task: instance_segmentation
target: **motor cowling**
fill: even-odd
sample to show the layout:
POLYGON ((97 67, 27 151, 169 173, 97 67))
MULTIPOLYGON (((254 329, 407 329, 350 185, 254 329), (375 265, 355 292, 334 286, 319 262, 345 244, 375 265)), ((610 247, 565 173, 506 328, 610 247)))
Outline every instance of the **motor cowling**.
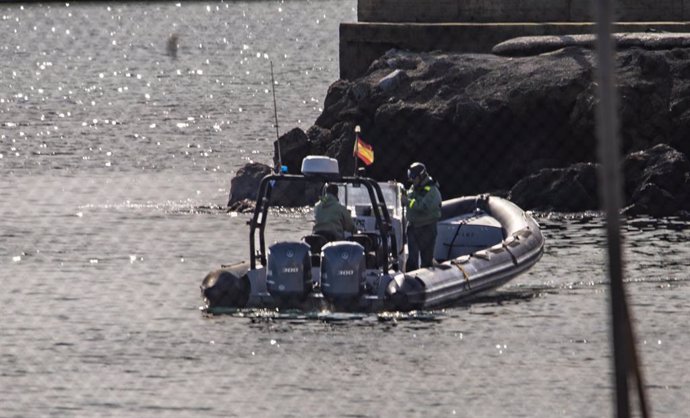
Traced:
POLYGON ((304 301, 313 288, 312 280, 310 246, 303 242, 279 242, 269 246, 267 261, 268 266, 266 282, 268 291, 280 306, 293 306, 298 305, 304 301))
POLYGON ((356 242, 340 241, 328 243, 322 248, 321 267, 321 290, 325 299, 339 307, 352 308, 364 291, 365 269, 366 271, 364 247, 356 242))

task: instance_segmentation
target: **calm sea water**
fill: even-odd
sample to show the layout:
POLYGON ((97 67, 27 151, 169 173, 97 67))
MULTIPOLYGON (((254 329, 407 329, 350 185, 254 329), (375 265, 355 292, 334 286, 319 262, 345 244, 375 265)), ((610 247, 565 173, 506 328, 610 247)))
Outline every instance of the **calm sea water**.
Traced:
MULTIPOLYGON (((310 126, 319 114, 328 86, 338 78, 338 23, 357 20, 355 0, 285 1, 0 5, 0 275, 0 417, 71 416, 86 417, 307 416, 392 417, 433 416, 488 417, 600 417, 613 415, 603 220, 595 216, 541 215, 547 246, 543 259, 530 271, 477 303, 441 311, 399 315, 279 314, 268 310, 206 319, 200 312, 199 284, 204 275, 219 264, 247 258, 247 216, 224 213, 231 175, 247 161, 270 162, 274 135, 269 59, 275 68, 281 130, 310 126), (176 60, 166 53, 166 42, 174 32, 180 41, 176 60)), ((690 406, 688 313, 690 252, 688 222, 676 219, 637 219, 624 222, 628 287, 650 403, 655 417, 686 417, 690 406)), ((287 211, 274 216, 271 239, 288 239, 303 230, 308 211, 287 211)))

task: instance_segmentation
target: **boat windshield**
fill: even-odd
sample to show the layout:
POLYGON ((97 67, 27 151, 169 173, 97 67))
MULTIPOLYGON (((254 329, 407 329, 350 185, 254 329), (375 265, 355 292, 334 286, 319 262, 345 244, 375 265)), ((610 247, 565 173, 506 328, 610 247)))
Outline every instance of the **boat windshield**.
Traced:
MULTIPOLYGON (((339 194, 344 197, 343 203, 350 208, 371 207, 371 199, 365 186, 348 184, 340 184, 339 194)), ((392 216, 397 217, 401 217, 400 190, 401 186, 397 183, 391 182, 389 183, 379 183, 386 205, 392 216)))

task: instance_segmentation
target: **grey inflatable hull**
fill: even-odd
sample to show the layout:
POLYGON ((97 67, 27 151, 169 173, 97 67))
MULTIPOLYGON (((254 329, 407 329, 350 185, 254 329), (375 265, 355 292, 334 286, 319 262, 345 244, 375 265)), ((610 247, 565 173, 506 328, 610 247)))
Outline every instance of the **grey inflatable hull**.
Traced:
POLYGON ((544 239, 537 222, 528 214, 508 200, 492 197, 477 204, 476 198, 461 198, 445 201, 442 210, 442 220, 451 218, 459 214, 471 212, 479 207, 500 224, 503 240, 489 247, 450 259, 431 268, 426 268, 395 276, 394 280, 389 284, 386 294, 391 300, 390 306, 397 310, 429 309, 452 304, 487 290, 499 287, 530 268, 540 259, 543 253, 544 239))

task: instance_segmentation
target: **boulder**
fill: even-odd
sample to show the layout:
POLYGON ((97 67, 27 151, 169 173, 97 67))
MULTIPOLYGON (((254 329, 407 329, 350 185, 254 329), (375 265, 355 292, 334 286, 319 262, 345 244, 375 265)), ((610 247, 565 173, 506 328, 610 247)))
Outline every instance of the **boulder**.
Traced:
MULTIPOLYGON (((229 211, 249 211, 253 210, 254 205, 247 201, 256 201, 256 196, 262 179, 267 175, 272 173, 272 168, 264 164, 256 163, 249 163, 238 170, 237 174, 231 181, 231 185, 229 199, 227 206, 229 211)), ((272 185, 273 189, 271 192, 271 206, 297 207, 315 204, 318 200, 323 186, 321 183, 315 184, 309 184, 301 182, 277 182, 272 185)))
POLYGON ((287 172, 291 174, 296 174, 300 173, 302 159, 310 153, 310 148, 309 139, 306 133, 299 128, 295 128, 280 137, 274 144, 274 165, 278 167, 279 161, 277 157, 279 148, 282 159, 282 165, 287 168, 287 172))
POLYGON ((625 194, 629 197, 624 212, 631 215, 645 214, 658 217, 667 216, 690 211, 690 163, 685 155, 665 144, 660 144, 647 150, 629 154, 624 161, 625 185, 625 194))
MULTIPOLYGON (((623 163, 625 206, 623 213, 630 215, 645 214, 658 217, 667 216, 690 211, 690 162, 683 154, 665 144, 660 144, 649 149, 627 155, 623 163)), ((599 209, 597 171, 600 165, 591 163, 579 163, 563 169, 544 169, 517 182, 510 191, 508 198, 519 206, 544 211, 559 211, 576 212, 599 209)))
POLYGON ((543 169, 536 173, 528 176, 517 182, 510 191, 508 198, 520 207, 548 211, 578 212, 592 210, 598 210, 600 206, 597 193, 597 165, 590 163, 579 163, 564 169, 543 169))
POLYGON ((251 199, 242 199, 242 200, 235 202, 231 204, 229 203, 227 207, 227 212, 233 212, 246 213, 253 212, 255 208, 255 200, 251 199))
POLYGON ((231 183, 228 204, 228 208, 245 199, 256 200, 256 195, 261 179, 272 172, 272 168, 266 165, 259 163, 249 163, 238 169, 236 176, 231 179, 231 183))
MULTIPOLYGON (((307 133, 295 129, 280 139, 283 161, 289 161, 289 171, 306 154, 325 155, 339 159, 341 174, 351 174, 355 168, 352 153, 355 126, 361 126, 363 139, 373 146, 375 162, 366 168, 366 175, 379 180, 405 180, 407 167, 414 161, 423 162, 438 181, 444 198, 481 193, 509 194, 526 209, 542 207, 565 212, 598 208, 594 177, 597 154, 595 126, 596 92, 593 37, 561 37, 537 40, 522 40, 520 56, 434 52, 415 53, 391 49, 372 64, 364 76, 353 81, 339 80, 330 86, 324 102, 324 110, 307 133)), ((684 138, 690 127, 690 37, 684 35, 638 34, 618 37, 616 80, 619 94, 621 147, 624 154, 647 152, 658 157, 657 162, 643 165, 659 175, 632 170, 625 186, 625 198, 629 213, 669 213, 653 205, 666 200, 671 212, 687 209, 687 172, 675 162, 676 154, 690 156, 690 142, 684 138), (661 152, 654 147, 666 143, 675 153, 661 152), (674 182, 673 188, 663 181, 674 182)))

